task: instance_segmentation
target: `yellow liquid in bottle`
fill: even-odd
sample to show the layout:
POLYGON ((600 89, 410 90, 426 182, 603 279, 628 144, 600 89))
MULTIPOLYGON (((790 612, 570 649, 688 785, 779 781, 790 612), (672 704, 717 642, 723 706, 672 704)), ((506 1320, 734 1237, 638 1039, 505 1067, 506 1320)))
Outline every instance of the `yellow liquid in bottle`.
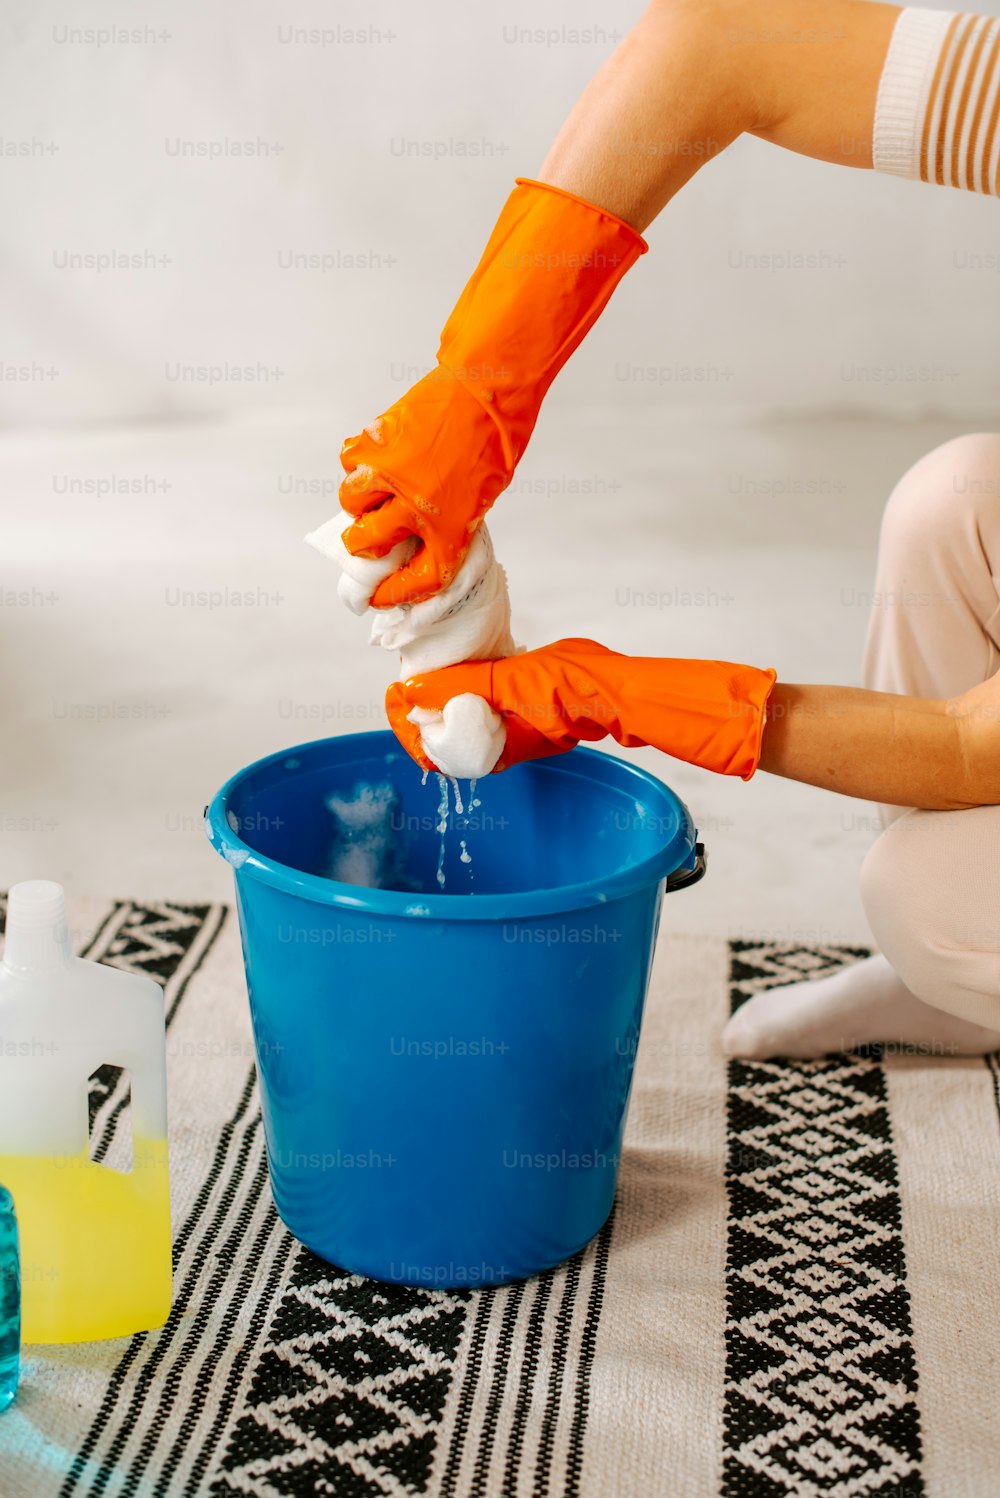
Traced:
POLYGON ((19 1225, 22 1286, 22 1340, 26 1343, 72 1342, 121 1336, 162 1325, 169 1315, 171 1300, 171 1246, 167 1141, 134 1139, 134 1169, 126 1174, 92 1162, 85 1156, 0 1156, 0 1180, 12 1194, 19 1225))

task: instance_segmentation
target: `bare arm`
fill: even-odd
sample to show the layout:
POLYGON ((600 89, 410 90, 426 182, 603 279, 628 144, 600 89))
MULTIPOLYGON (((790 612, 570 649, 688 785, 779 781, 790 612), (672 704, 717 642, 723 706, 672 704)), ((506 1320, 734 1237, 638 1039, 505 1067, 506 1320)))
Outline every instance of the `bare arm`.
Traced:
POLYGON ((994 678, 960 697, 940 701, 834 686, 776 684, 769 698, 759 767, 766 771, 852 796, 895 805, 936 809, 959 809, 1000 802, 1000 683, 994 678))
POLYGON ((872 129, 880 74, 899 7, 866 0, 653 0, 643 17, 590 83, 566 121, 541 167, 539 179, 605 207, 642 232, 694 172, 743 133, 751 133, 793 151, 841 164, 870 169, 872 129))
MULTIPOLYGON (((642 231, 700 167, 745 132, 799 153, 843 165, 871 168, 873 126, 879 81, 899 7, 866 0, 653 0, 638 24, 591 82, 562 128, 539 173, 542 180, 598 203, 642 231)), ((1000 802, 1000 747, 994 726, 1000 715, 1000 694, 990 682, 983 689, 990 701, 933 701, 840 687, 777 684, 768 704, 760 767, 770 772, 857 797, 898 805, 953 809, 1000 802)))

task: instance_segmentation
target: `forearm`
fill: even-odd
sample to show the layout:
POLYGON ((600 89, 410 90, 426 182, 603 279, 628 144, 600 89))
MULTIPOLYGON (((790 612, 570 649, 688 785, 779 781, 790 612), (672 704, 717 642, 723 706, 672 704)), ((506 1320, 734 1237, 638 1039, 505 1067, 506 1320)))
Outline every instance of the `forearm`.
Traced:
POLYGON ((654 0, 640 21, 588 86, 565 123, 539 171, 540 179, 600 205, 642 231, 695 172, 743 133, 752 133, 796 152, 847 165, 872 167, 871 140, 879 78, 899 7, 862 0, 654 0))
POLYGON ((387 702, 391 722, 405 746, 421 764, 420 733, 407 714, 416 708, 442 713, 451 700, 467 693, 488 703, 504 722, 507 737, 499 768, 611 736, 623 746, 650 745, 670 756, 721 774, 750 778, 757 769, 855 797, 895 805, 947 810, 1000 803, 1000 673, 954 699, 936 700, 836 686, 777 683, 774 671, 718 660, 625 656, 586 638, 571 638, 499 659, 470 661, 394 684, 387 702))
POLYGON ((851 796, 888 804, 945 810, 1000 802, 1000 777, 976 741, 973 718, 959 716, 948 702, 835 686, 778 684, 774 685, 768 702, 759 769, 851 796))

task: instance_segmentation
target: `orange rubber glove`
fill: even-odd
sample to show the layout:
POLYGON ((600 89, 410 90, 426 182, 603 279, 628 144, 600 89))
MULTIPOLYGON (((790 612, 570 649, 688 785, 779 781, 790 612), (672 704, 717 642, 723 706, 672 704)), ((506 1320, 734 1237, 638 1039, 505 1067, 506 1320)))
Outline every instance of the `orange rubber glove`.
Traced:
POLYGON ((532 651, 497 660, 461 664, 390 685, 385 699, 390 724, 403 746, 423 768, 436 769, 423 752, 419 727, 408 721, 408 713, 416 706, 441 710, 447 701, 463 692, 483 697, 505 721, 506 744, 495 770, 569 749, 582 740, 597 740, 609 734, 622 746, 651 745, 674 757, 720 773, 750 779, 757 767, 765 718, 764 709, 776 672, 720 661, 628 657, 587 639, 566 639, 532 651))
POLYGON ((345 441, 340 457, 347 474, 339 490, 342 508, 357 518, 343 536, 350 553, 380 556, 413 534, 424 542, 409 562, 381 582, 371 599, 375 608, 429 598, 451 582, 485 513, 510 481, 527 444, 549 385, 598 317, 618 282, 648 245, 638 233, 616 217, 563 190, 518 178, 478 265, 442 331, 437 366, 360 434, 345 441))

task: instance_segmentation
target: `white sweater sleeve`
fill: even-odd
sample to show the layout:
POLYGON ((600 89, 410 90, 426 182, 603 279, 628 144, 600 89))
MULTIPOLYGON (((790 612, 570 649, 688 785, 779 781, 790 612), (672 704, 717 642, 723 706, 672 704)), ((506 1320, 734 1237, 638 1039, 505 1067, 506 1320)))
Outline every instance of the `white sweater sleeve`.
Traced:
POLYGON ((873 166, 878 171, 1000 196, 1000 18, 909 7, 901 10, 891 38, 878 89, 873 138, 873 166))

